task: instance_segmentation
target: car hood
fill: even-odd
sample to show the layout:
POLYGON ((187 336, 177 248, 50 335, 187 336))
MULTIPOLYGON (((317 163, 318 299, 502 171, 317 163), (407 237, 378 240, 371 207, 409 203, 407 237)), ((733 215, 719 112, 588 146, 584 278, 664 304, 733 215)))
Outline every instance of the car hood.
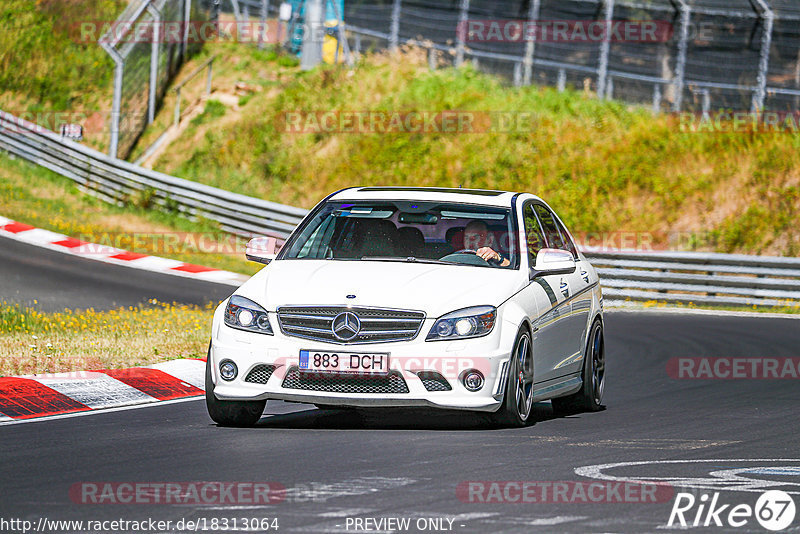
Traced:
POLYGON ((499 305, 523 287, 519 270, 493 269, 462 265, 441 265, 367 261, 303 260, 277 260, 257 274, 237 292, 259 303, 271 312, 284 305, 344 305, 382 307, 425 311, 429 317, 436 317, 457 309, 479 305, 499 305), (356 295, 348 299, 347 295, 356 295))

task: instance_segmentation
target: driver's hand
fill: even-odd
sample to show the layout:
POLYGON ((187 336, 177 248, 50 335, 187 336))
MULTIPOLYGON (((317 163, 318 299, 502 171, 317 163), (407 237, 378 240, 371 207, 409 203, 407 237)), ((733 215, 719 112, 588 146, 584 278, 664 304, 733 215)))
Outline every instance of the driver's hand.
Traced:
POLYGON ((482 247, 476 251, 476 255, 487 261, 491 260, 498 261, 501 259, 500 255, 490 247, 482 247))

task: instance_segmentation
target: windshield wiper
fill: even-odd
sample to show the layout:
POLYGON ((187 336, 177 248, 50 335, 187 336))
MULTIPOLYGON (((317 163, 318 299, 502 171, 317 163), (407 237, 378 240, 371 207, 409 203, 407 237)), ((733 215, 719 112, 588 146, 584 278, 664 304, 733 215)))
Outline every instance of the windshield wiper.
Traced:
POLYGON ((409 263, 416 263, 435 264, 450 265, 453 263, 431 259, 417 258, 412 256, 406 257, 386 257, 364 256, 360 260, 367 261, 385 261, 409 263))

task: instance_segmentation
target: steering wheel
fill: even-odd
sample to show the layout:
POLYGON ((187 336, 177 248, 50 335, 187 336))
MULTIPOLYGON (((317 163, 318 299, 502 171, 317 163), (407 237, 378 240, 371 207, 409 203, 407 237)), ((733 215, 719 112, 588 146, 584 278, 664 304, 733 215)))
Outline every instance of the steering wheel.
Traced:
MULTIPOLYGON (((477 255, 477 250, 465 248, 466 249, 461 249, 452 253, 453 254, 465 254, 469 253, 477 255)), ((494 266, 498 266, 502 263, 502 259, 499 260, 494 258, 488 260, 484 260, 490 265, 494 266)), ((479 258, 482 259, 484 258, 479 258)))

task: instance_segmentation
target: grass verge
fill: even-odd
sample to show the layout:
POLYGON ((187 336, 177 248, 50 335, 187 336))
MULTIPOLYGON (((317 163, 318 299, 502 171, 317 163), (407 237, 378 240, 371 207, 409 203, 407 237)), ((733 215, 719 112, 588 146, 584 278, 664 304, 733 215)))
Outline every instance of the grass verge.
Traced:
POLYGON ((208 332, 213 314, 213 303, 200 307, 162 303, 154 300, 145 305, 100 312, 91 309, 79 312, 44 313, 4 301, 0 307, 0 376, 50 373, 141 366, 172 359, 205 357, 208 340, 208 332))

